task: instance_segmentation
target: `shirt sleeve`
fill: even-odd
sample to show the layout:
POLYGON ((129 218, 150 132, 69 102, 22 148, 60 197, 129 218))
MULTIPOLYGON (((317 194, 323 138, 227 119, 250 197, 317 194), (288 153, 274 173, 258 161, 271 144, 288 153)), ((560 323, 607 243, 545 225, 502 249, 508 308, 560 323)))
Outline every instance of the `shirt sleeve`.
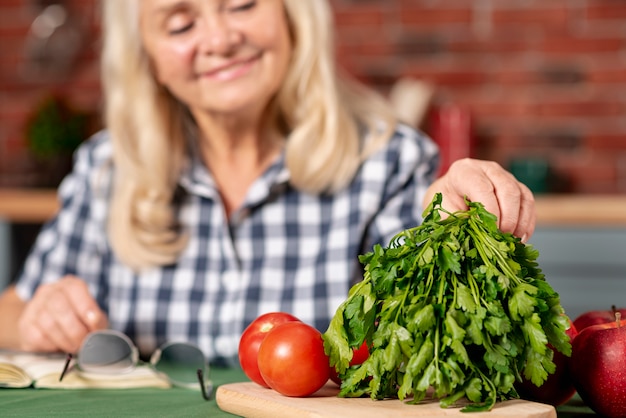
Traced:
POLYGON ((66 275, 75 275, 86 281, 94 296, 103 290, 98 287, 102 281, 105 259, 110 253, 106 236, 106 216, 111 177, 110 161, 111 151, 106 134, 102 131, 83 143, 75 153, 73 170, 62 182, 57 191, 61 206, 58 213, 43 226, 19 274, 16 285, 17 294, 24 300, 30 300, 39 284, 55 282, 66 275))
POLYGON ((432 140, 420 132, 401 124, 397 129, 387 148, 377 157, 385 161, 380 165, 386 171, 380 206, 368 229, 363 251, 370 252, 374 244, 388 245, 390 240, 398 233, 406 229, 419 225, 422 221, 423 201, 427 189, 435 179, 439 162, 439 155, 437 146, 432 140))

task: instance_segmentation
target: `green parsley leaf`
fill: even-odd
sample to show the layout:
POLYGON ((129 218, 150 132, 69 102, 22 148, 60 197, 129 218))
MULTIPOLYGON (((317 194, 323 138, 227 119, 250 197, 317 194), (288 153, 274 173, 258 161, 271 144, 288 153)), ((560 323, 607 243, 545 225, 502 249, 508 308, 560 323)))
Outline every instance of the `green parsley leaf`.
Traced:
POLYGON ((441 207, 442 195, 436 194, 425 212, 421 226, 399 232, 386 247, 375 245, 371 252, 358 257, 364 268, 364 279, 350 290, 348 297, 340 306, 323 336, 325 350, 343 380, 339 397, 357 397, 368 395, 373 399, 396 397, 409 403, 418 403, 430 393, 439 400, 442 407, 452 407, 464 398, 469 402, 462 412, 488 411, 500 400, 518 397, 513 384, 523 376, 540 386, 555 369, 552 347, 568 356, 572 351, 566 331, 569 323, 556 293, 546 280, 537 263, 538 251, 512 235, 498 231, 496 217, 485 210, 481 203, 467 201, 468 210, 451 213, 441 207), (361 365, 349 367, 353 349, 360 346, 366 340, 371 354, 361 365))

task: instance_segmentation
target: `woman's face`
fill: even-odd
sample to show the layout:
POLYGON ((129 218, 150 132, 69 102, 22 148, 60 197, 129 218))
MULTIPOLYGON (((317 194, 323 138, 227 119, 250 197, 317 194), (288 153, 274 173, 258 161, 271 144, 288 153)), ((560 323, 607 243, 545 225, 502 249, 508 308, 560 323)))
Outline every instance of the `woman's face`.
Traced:
POLYGON ((157 79, 194 112, 209 112, 221 115, 235 115, 253 111, 261 111, 278 89, 286 74, 291 54, 291 42, 282 0, 141 0, 140 27, 143 43, 152 63, 157 79))

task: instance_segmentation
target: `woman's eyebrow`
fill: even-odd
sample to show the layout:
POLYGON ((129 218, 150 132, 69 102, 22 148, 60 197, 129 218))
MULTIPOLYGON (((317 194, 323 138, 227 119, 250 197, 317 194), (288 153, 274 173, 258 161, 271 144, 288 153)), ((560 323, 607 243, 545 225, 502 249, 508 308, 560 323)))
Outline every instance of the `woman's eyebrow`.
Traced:
POLYGON ((155 9, 151 11, 151 14, 156 15, 165 15, 170 14, 175 11, 183 9, 189 6, 189 2, 186 0, 181 0, 176 2, 167 4, 157 5, 155 9))

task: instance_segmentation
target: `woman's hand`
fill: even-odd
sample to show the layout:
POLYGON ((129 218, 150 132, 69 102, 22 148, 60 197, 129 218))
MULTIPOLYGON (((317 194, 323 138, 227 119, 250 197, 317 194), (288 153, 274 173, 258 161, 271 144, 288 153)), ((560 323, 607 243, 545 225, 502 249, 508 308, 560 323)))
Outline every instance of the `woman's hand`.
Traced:
POLYGON ((516 180, 512 174, 501 167, 498 163, 467 158, 455 161, 450 167, 446 174, 435 181, 426 192, 424 203, 424 208, 430 203, 435 193, 440 192, 443 198, 442 207, 451 212, 468 209, 463 199, 466 195, 470 201, 482 203, 488 211, 497 216, 499 228, 504 232, 509 232, 525 241, 534 233, 536 218, 533 194, 525 185, 516 180))
POLYGON ((67 276, 56 282, 39 286, 31 300, 26 304, 18 321, 18 329, 20 349, 35 352, 60 352, 77 353, 84 338, 89 332, 108 327, 108 319, 89 292, 86 283, 74 276, 67 276))

